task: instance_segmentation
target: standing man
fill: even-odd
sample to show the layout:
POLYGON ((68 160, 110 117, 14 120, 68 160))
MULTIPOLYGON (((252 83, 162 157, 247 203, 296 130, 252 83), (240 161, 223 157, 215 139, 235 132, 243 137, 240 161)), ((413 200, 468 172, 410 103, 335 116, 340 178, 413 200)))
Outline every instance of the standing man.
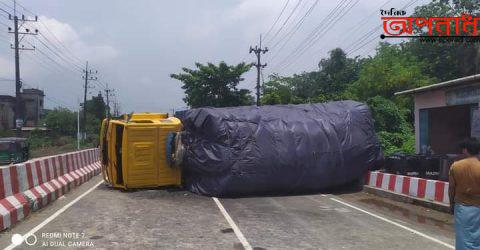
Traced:
POLYGON ((455 218, 456 246, 456 250, 476 249, 480 249, 480 162, 477 156, 480 150, 480 144, 475 138, 470 138, 461 143, 461 149, 466 158, 453 163, 449 172, 449 188, 450 206, 455 218))

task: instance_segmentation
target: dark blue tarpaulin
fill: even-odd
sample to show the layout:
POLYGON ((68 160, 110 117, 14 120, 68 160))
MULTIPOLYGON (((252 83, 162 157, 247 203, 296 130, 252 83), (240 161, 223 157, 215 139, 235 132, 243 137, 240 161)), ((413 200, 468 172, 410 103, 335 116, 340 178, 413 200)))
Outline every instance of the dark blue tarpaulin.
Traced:
POLYGON ((187 111, 183 120, 184 130, 182 140, 186 150, 183 167, 186 187, 193 192, 206 195, 224 197, 264 194, 288 194, 320 191, 327 188, 344 184, 360 178, 367 170, 375 165, 383 156, 374 129, 373 121, 368 107, 364 104, 352 101, 339 101, 321 104, 257 106, 249 106, 226 108, 200 108, 187 111))

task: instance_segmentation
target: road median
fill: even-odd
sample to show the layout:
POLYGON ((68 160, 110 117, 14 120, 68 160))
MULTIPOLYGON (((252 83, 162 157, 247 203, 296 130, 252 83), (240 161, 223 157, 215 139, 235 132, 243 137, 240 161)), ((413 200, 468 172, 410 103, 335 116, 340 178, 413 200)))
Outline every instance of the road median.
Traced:
POLYGON ((26 217, 33 211, 37 210, 56 200, 76 186, 80 185, 100 173, 101 168, 98 149, 88 149, 84 150, 51 156, 33 159, 23 163, 0 167, 0 230, 5 230, 26 217))

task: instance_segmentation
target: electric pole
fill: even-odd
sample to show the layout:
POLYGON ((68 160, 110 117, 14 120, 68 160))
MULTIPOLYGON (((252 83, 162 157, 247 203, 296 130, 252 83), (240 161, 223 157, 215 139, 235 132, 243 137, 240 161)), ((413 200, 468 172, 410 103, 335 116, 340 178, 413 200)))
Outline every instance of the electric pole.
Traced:
POLYGON ((22 86, 20 74, 20 59, 19 50, 35 50, 35 47, 27 48, 23 45, 19 46, 21 41, 26 35, 35 35, 39 34, 37 29, 34 33, 27 28, 20 30, 25 22, 35 22, 39 19, 36 15, 34 19, 29 19, 22 15, 20 20, 16 13, 16 1, 14 0, 14 12, 13 16, 9 13, 9 20, 13 20, 13 32, 11 27, 8 27, 9 33, 14 34, 14 44, 11 44, 11 49, 15 50, 15 100, 15 107, 14 118, 15 122, 16 134, 19 138, 21 135, 21 128, 23 127, 24 117, 23 106, 22 108, 21 90, 22 86), (18 35, 22 35, 20 39, 18 35), (19 21, 22 23, 19 25, 19 21))
POLYGON ((119 117, 120 115, 120 105, 117 100, 114 100, 114 104, 113 102, 114 108, 114 117, 119 117))
POLYGON ((266 67, 267 66, 266 62, 265 64, 261 64, 261 53, 266 54, 264 53, 268 52, 268 48, 266 46, 263 50, 262 47, 262 38, 260 34, 260 42, 258 47, 256 44, 255 48, 250 47, 249 53, 250 53, 254 52, 257 58, 257 63, 252 64, 257 68, 257 76, 256 95, 256 105, 260 107, 260 77, 262 68, 266 67))
POLYGON ((89 88, 88 84, 90 80, 94 80, 93 81, 98 79, 95 75, 99 72, 97 71, 92 71, 92 70, 88 68, 88 62, 87 60, 85 70, 83 70, 84 74, 85 75, 81 77, 85 80, 84 87, 84 93, 83 112, 83 139, 86 139, 86 134, 87 114, 87 104, 86 106, 88 88, 89 88))
POLYGON ((109 98, 112 94, 113 96, 114 89, 110 89, 108 88, 108 84, 107 82, 105 92, 106 96, 107 108, 107 112, 106 116, 108 120, 110 117, 110 103, 109 98))

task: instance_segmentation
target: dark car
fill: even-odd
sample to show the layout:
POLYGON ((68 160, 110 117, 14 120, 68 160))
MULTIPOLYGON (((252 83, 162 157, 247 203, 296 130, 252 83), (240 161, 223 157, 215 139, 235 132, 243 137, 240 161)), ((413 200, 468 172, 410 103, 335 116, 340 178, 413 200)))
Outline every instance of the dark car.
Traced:
POLYGON ((13 163, 18 163, 23 162, 29 159, 29 146, 26 138, 8 137, 10 138, 0 138, 0 165, 7 165, 13 163))

